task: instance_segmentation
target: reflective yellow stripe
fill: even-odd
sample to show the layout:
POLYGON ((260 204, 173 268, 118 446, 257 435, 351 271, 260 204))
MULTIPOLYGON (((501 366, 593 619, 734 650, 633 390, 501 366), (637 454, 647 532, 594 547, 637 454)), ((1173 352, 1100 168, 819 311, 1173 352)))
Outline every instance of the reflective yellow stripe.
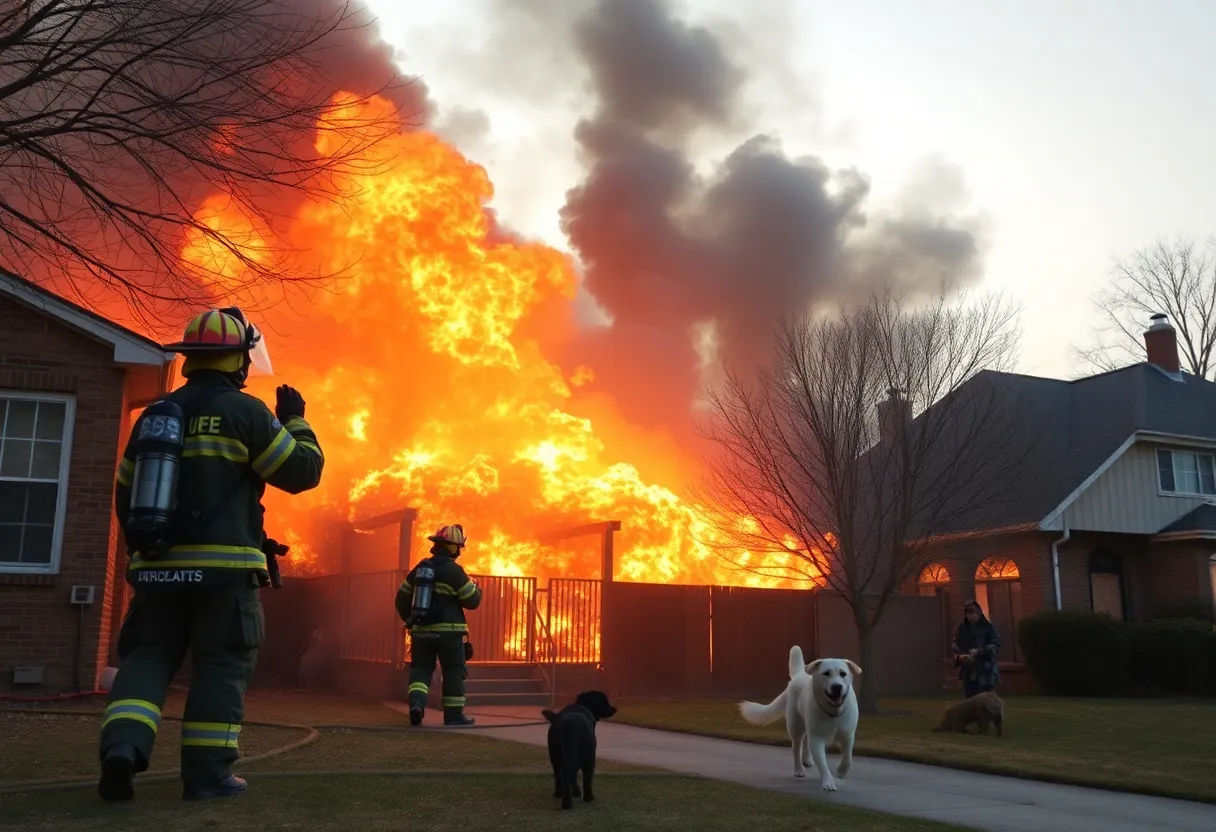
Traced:
POLYGON ((124 456, 120 461, 117 472, 117 482, 124 487, 130 487, 134 471, 134 462, 128 459, 124 456))
POLYGON ((324 455, 318 445, 306 439, 297 439, 297 446, 305 448, 313 451, 324 460, 324 455))
POLYGON ((439 582, 435 582, 433 586, 434 591, 438 594, 451 596, 455 597, 457 594, 455 589, 448 584, 439 582))
POLYGON ((293 416, 283 423, 283 427, 292 432, 303 429, 311 431, 312 429, 310 425, 303 417, 297 416, 293 416))
POLYGON ((238 741, 241 728, 240 724, 196 722, 183 722, 181 746, 198 747, 238 748, 238 741))
POLYGON ((417 682, 411 683, 408 689, 408 693, 414 693, 416 692, 425 694, 429 693, 429 687, 428 683, 417 682))
POLYGON ((470 579, 457 593, 457 597, 461 600, 465 600, 473 596, 477 592, 478 588, 476 584, 470 579))
POLYGON ((151 728, 154 733, 158 731, 161 718, 161 711, 159 706, 149 701, 134 699, 123 699, 113 701, 107 705, 104 711, 102 727, 103 729, 110 723, 117 720, 127 720, 139 722, 151 728))
POLYGON ((270 477, 280 468, 295 449, 297 442, 285 428, 280 428, 279 432, 266 450, 253 461, 252 466, 257 474, 263 479, 270 477))
POLYGON ((146 561, 138 551, 132 556, 128 571, 147 569, 219 568, 226 569, 266 569, 266 557, 260 549, 248 547, 199 544, 201 545, 184 545, 172 547, 163 557, 146 561))
POLYGON ((417 632, 468 632, 468 628, 467 623, 457 623, 441 623, 426 625, 420 625, 412 627, 410 631, 417 632))
POLYGON ((466 697, 462 696, 457 697, 442 697, 442 703, 443 707, 461 708, 465 707, 466 697))
POLYGON ((241 463, 245 463, 249 461, 248 448, 238 440, 217 436, 192 436, 185 439, 184 444, 183 457, 187 458, 208 457, 218 457, 241 463))

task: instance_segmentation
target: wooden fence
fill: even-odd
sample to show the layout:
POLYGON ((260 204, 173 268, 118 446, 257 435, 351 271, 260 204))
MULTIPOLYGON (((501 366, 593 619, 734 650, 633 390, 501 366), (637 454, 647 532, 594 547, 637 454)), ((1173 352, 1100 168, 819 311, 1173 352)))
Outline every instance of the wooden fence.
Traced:
MULTIPOLYGON (((556 578, 539 590, 533 578, 479 576, 484 598, 481 608, 469 614, 470 636, 478 652, 473 662, 550 662, 549 640, 541 633, 537 616, 549 623, 554 657, 568 683, 599 687, 616 696, 667 697, 722 696, 772 698, 787 681, 789 647, 800 644, 807 662, 823 655, 859 659, 856 631, 847 602, 832 592, 651 584, 556 578)), ((400 573, 382 572, 288 581, 278 593, 264 593, 268 636, 258 676, 294 683, 295 669, 281 669, 321 629, 333 688, 371 695, 391 695, 400 686, 405 648, 392 600, 400 573)), ((881 693, 930 693, 941 689, 941 610, 938 598, 894 597, 876 634, 875 675, 881 693)))

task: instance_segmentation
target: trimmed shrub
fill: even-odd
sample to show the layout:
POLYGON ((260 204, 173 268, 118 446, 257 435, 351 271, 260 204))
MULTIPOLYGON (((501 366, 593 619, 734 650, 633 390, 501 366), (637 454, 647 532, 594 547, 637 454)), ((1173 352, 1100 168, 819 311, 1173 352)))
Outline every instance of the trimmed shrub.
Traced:
POLYGON ((1129 678, 1131 641, 1128 626, 1104 614, 1073 611, 1048 611, 1024 618, 1018 625, 1018 637, 1028 668, 1040 689, 1048 695, 1065 696, 1115 696, 1127 692, 1129 678))
POLYGON ((1137 682, 1158 687, 1167 693, 1196 695, 1211 694, 1216 686, 1216 634, 1211 623, 1185 619, 1159 619, 1138 624, 1133 628, 1132 673, 1137 682))
POLYGON ((1152 621, 1161 620, 1177 620, 1182 619, 1199 621, 1211 624, 1216 624, 1216 609, 1211 601, 1205 598, 1195 598, 1185 600, 1169 602, 1159 605, 1148 618, 1152 621))

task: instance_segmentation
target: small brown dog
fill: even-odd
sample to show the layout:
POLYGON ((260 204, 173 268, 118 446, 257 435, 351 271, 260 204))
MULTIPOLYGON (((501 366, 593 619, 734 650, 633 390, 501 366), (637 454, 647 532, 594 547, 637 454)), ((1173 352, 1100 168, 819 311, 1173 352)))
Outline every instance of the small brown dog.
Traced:
POLYGON ((1004 706, 1003 700, 993 691, 985 691, 962 701, 954 703, 945 709, 940 724, 932 730, 936 732, 967 733, 968 726, 973 723, 978 723, 978 733, 986 735, 990 724, 995 726, 996 737, 1002 736, 1002 729, 1004 706))

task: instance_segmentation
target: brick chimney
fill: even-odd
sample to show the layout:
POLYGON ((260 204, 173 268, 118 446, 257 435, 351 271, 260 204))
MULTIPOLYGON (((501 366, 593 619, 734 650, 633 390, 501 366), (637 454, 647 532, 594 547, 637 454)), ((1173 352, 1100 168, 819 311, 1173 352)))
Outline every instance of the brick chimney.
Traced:
POLYGON ((878 403, 877 408, 880 436, 881 441, 889 441, 897 435, 901 425, 906 425, 912 421, 912 415, 911 402, 902 396, 902 392, 897 388, 891 388, 887 390, 888 398, 878 403))
POLYGON ((1149 328, 1143 335, 1145 343, 1147 360, 1169 374, 1176 375, 1180 372, 1180 365, 1178 353, 1176 331, 1169 323, 1165 314, 1158 313, 1151 316, 1151 324, 1149 328))

